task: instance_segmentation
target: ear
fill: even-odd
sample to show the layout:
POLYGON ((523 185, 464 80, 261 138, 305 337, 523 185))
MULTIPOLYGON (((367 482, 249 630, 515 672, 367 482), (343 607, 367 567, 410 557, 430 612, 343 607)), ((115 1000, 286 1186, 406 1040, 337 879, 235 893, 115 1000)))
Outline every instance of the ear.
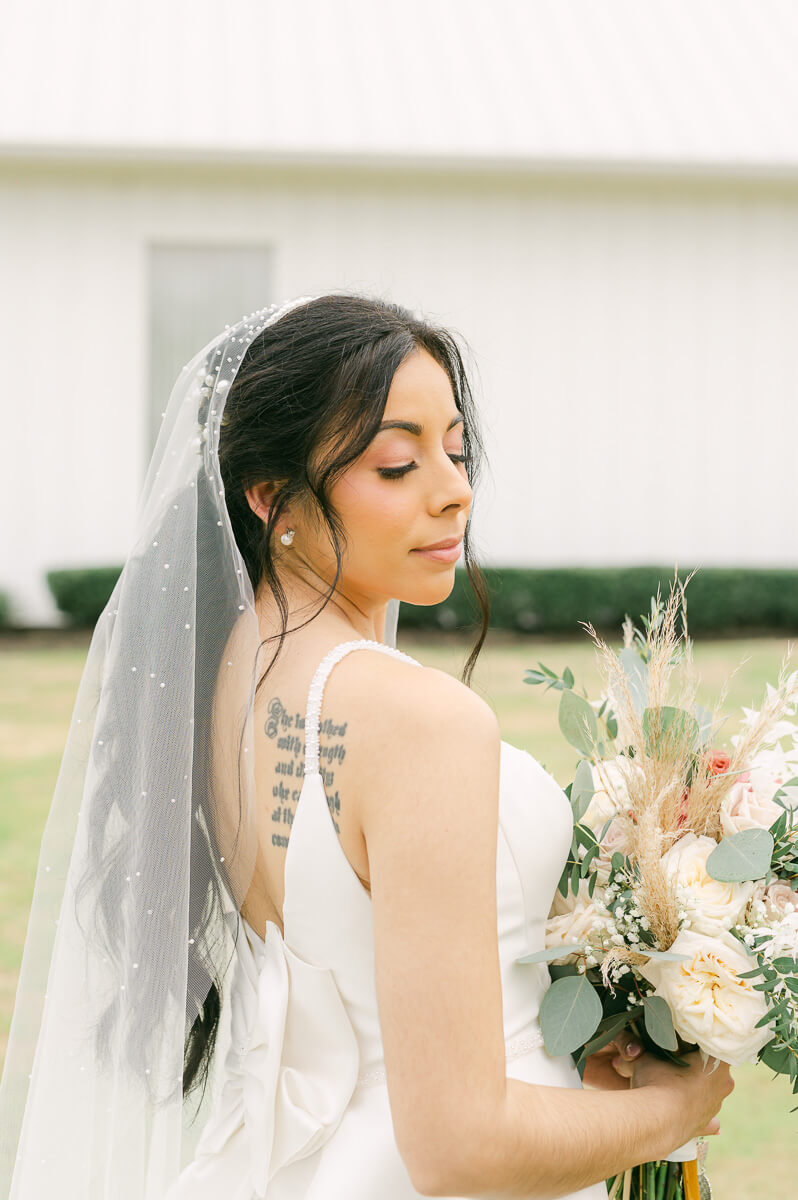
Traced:
POLYGON ((274 482, 268 481, 254 485, 245 491, 245 495, 252 511, 265 522, 268 518, 270 508, 274 502, 277 486, 274 482))

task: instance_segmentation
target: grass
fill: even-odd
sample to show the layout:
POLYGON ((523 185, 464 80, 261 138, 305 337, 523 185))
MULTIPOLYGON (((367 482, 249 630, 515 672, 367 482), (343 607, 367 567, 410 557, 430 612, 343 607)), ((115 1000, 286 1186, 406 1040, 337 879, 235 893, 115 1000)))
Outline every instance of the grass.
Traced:
MULTIPOLYGON (((0 1064, 6 1044, 41 840, 88 645, 88 637, 75 636, 58 640, 6 639, 0 649, 0 1064)), ((490 635, 472 676, 472 687, 498 712, 503 738, 524 748, 541 761, 564 786, 571 779, 577 756, 563 744, 557 722, 558 693, 524 684, 524 671, 541 661, 559 673, 568 665, 592 698, 598 696, 601 686, 592 642, 586 634, 575 640, 509 637, 496 631, 490 635)), ((749 1064, 732 1069, 737 1086, 721 1111, 722 1135, 709 1139, 708 1170, 715 1194, 729 1200, 757 1200, 761 1195, 784 1196, 792 1194, 798 1115, 788 1113, 795 1100, 784 1077, 774 1078, 769 1070, 749 1064)), ((742 707, 761 707, 766 681, 775 681, 787 644, 783 638, 702 641, 695 646, 695 661, 703 682, 698 701, 712 707, 724 681, 738 665, 725 704, 733 729, 742 707)), ((400 630, 399 647, 423 662, 460 677, 470 646, 453 636, 403 636, 400 630)), ((717 741, 729 735, 725 727, 717 741)))

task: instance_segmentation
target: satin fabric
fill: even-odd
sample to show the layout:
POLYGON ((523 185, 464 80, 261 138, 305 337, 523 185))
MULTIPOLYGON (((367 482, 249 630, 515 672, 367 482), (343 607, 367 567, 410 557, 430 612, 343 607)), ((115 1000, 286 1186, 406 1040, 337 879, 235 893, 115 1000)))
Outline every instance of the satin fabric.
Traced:
MULTIPOLYGON (((164 1200, 390 1200, 410 1200, 421 1195, 413 1186, 393 1135, 376 997, 371 901, 343 852, 332 822, 320 773, 305 774, 286 852, 284 922, 285 940, 276 925, 268 921, 264 939, 241 917, 230 995, 230 1038, 220 1089, 193 1156, 164 1200)), ((545 923, 572 837, 572 813, 567 797, 552 776, 527 752, 502 740, 497 855, 497 927, 508 1076, 537 1084, 581 1088, 582 1083, 571 1056, 551 1057, 544 1048, 537 1017, 541 1000, 552 980, 545 963, 517 964, 515 959, 544 946, 545 923)), ((325 679, 336 662, 353 648, 377 649, 421 665, 395 648, 363 640, 337 646, 322 660, 311 684, 309 717, 315 728, 325 679)), ((598 1183, 570 1194, 573 1200, 606 1200, 606 1184, 598 1183)), ((306 722, 306 746, 315 742, 306 722)))

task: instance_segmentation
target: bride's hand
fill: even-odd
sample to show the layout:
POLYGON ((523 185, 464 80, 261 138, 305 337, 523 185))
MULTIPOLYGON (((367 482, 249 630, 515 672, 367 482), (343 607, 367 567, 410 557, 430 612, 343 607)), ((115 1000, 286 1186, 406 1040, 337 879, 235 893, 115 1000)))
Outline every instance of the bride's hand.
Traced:
POLYGON ((624 1030, 618 1036, 603 1047, 586 1058, 582 1081, 589 1086, 605 1090, 629 1090, 628 1078, 617 1071, 612 1062, 613 1058, 620 1054, 624 1060, 631 1062, 641 1055, 642 1049, 628 1029, 624 1030))

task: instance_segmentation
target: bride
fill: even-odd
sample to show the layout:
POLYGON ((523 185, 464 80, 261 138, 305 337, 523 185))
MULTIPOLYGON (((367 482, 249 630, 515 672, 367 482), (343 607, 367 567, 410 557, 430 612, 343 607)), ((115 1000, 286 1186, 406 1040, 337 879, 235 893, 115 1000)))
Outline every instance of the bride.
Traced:
POLYGON ((42 849, 0 1096, 0 1178, 12 1200, 254 1200, 404 1200, 416 1196, 606 1197, 605 1178, 720 1128, 716 1115, 733 1084, 726 1064, 707 1074, 696 1052, 686 1070, 629 1050, 625 1037, 589 1058, 582 1081, 571 1057, 547 1054, 536 1017, 550 978, 546 964, 515 961, 543 944, 545 922, 571 839, 572 813, 564 792, 533 757, 501 739, 495 712, 469 686, 488 627, 487 592, 469 541, 472 501, 483 453, 469 382, 455 338, 398 305, 354 294, 326 294, 264 309, 227 328, 184 367, 172 392, 144 488, 135 543, 92 639, 42 849), (459 680, 396 649, 397 604, 433 605, 448 597, 461 554, 479 607, 481 631, 459 680))

